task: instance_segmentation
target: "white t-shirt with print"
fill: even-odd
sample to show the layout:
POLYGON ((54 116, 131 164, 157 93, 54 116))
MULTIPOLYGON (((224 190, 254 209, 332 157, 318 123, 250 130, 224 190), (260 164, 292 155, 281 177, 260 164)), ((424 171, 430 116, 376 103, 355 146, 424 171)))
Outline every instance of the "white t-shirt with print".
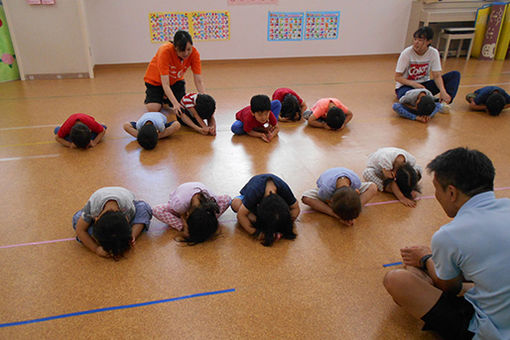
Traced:
MULTIPOLYGON (((408 46, 400 55, 397 64, 395 72, 402 73, 404 78, 419 82, 424 82, 430 80, 430 72, 442 71, 440 60, 440 56, 438 50, 433 47, 429 47, 427 51, 423 55, 419 55, 414 51, 413 46, 408 46)), ((396 89, 404 85, 396 81, 396 89)))

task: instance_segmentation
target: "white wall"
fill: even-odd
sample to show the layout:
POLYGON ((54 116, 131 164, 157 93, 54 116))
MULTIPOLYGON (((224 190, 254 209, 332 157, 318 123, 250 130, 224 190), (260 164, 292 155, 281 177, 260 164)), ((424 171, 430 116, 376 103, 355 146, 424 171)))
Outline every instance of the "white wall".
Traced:
POLYGON ((150 42, 148 19, 148 12, 168 11, 175 12, 229 10, 231 19, 231 39, 227 41, 197 41, 193 44, 198 48, 203 60, 287 57, 359 55, 399 53, 403 48, 412 0, 279 0, 277 5, 250 5, 228 6, 226 0, 189 0, 185 1, 151 0, 85 0, 85 8, 94 64, 109 64, 147 62, 152 58, 159 45, 150 42), (267 40, 267 29, 268 11, 278 12, 333 11, 340 11, 339 40, 276 42, 267 40))
POLYGON ((88 51, 87 32, 85 32, 85 19, 83 15, 82 0, 57 0, 55 5, 28 5, 25 0, 2 0, 5 8, 13 43, 20 68, 20 72, 23 80, 25 75, 38 74, 90 73, 91 67, 88 51))

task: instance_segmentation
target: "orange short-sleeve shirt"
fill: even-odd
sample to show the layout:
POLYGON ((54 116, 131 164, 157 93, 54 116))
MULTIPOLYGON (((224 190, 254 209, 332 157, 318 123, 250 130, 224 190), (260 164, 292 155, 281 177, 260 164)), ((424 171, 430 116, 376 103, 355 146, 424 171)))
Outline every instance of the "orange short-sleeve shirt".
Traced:
POLYGON ((159 48, 156 54, 150 62, 145 74, 144 79, 145 82, 156 86, 161 86, 161 75, 169 75, 170 85, 174 84, 178 81, 184 79, 184 74, 189 67, 191 67, 193 74, 201 74, 201 66, 200 55, 197 49, 193 47, 192 52, 189 57, 184 60, 179 59, 174 46, 172 43, 166 43, 159 48))
POLYGON ((316 118, 323 118, 327 115, 328 107, 330 102, 333 102, 334 105, 339 108, 345 113, 349 111, 349 109, 339 100, 335 98, 322 98, 317 101, 314 105, 311 110, 316 118))

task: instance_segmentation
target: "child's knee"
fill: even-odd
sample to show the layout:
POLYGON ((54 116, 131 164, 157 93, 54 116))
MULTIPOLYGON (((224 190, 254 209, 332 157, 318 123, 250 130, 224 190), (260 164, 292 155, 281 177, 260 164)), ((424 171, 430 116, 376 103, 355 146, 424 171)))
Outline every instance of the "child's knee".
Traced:
POLYGON ((243 128, 244 126, 243 122, 238 120, 237 120, 232 124, 231 129, 231 130, 234 134, 238 135, 243 134, 245 133, 243 128))

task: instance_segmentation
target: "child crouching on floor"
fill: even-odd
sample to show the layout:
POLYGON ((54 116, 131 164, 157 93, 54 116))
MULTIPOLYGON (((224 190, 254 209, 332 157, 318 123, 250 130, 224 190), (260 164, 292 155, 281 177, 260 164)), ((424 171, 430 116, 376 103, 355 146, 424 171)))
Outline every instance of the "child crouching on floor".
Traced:
POLYGON ((272 96, 272 100, 278 100, 281 104, 281 109, 280 114, 278 120, 283 122, 292 121, 300 121, 302 117, 303 112, 308 108, 305 102, 296 92, 289 88, 279 88, 275 90, 272 96))
POLYGON ((313 209, 339 219, 341 223, 350 226, 354 225, 354 221, 359 215, 364 205, 377 193, 377 187, 374 183, 366 182, 361 182, 360 178, 350 169, 339 167, 327 170, 321 174, 317 181, 317 188, 306 191, 302 197, 302 202, 313 208, 313 209))
POLYGON ((55 138, 57 142, 67 147, 85 149, 93 147, 98 144, 106 133, 106 126, 97 123, 93 117, 89 115, 81 113, 76 113, 69 116, 69 118, 64 122, 62 126, 57 126, 54 130, 55 138))
POLYGON ((288 185, 282 179, 275 175, 271 174, 260 174, 252 177, 249 181, 240 191, 240 196, 234 198, 232 202, 232 210, 237 213, 238 222, 244 230, 258 239, 261 239, 264 246, 271 246, 273 243, 281 238, 288 239, 295 239, 296 235, 294 231, 294 222, 297 218, 300 212, 299 204, 288 185))
POLYGON ((485 111, 492 116, 498 116, 502 110, 510 107, 510 97, 507 92, 503 89, 499 87, 495 86, 487 86, 477 90, 473 93, 466 94, 466 99, 471 109, 477 111, 485 111))
POLYGON ((364 179, 376 184, 379 191, 385 191, 394 194, 399 201, 406 206, 411 207, 415 207, 416 203, 415 199, 420 191, 418 183, 421 178, 421 167, 417 166, 415 157, 403 149, 392 147, 380 148, 369 156, 366 168, 363 173, 364 179))
POLYGON ((125 188, 119 187, 104 187, 94 192, 89 199, 83 209, 75 213, 72 220, 74 228, 76 232, 76 239, 93 252, 102 257, 111 257, 116 260, 120 259, 135 243, 136 239, 142 231, 148 229, 152 215, 152 211, 150 206, 145 202, 140 200, 136 200, 134 194, 125 188))
POLYGON ((332 130, 342 130, 353 117, 353 113, 339 100, 335 98, 323 98, 318 100, 310 110, 306 110, 303 115, 308 122, 308 125, 314 127, 332 130))
POLYGON ((180 123, 176 121, 167 122, 167 117, 163 114, 159 112, 147 112, 141 116, 137 122, 130 122, 123 125, 124 130, 129 134, 136 138, 140 146, 147 150, 151 150, 155 148, 159 139, 167 137, 173 134, 181 128, 180 123))
POLYGON ((281 103, 277 100, 271 101, 267 95, 254 95, 250 101, 250 105, 244 108, 236 113, 236 120, 231 127, 231 130, 234 134, 239 135, 247 134, 253 137, 259 138, 268 143, 279 133, 278 118, 281 108, 281 103))
POLYGON ((197 93, 188 93, 181 100, 181 105, 185 108, 182 113, 177 115, 177 119, 181 125, 187 126, 204 135, 216 136, 216 122, 214 117, 214 113, 216 108, 216 102, 210 95, 197 93), (203 121, 207 121, 207 123, 203 121))
POLYGON ((442 107, 442 103, 435 102, 431 92, 426 89, 415 89, 407 91, 400 99, 398 103, 393 103, 393 110, 402 117, 413 120, 419 121, 426 124, 442 107))
POLYGON ((190 245, 194 245, 206 241, 215 235, 218 229, 218 219, 230 205, 231 201, 231 197, 227 195, 215 196, 203 183, 197 182, 188 182, 180 185, 170 194, 170 198, 167 203, 158 205, 153 208, 154 216, 159 220, 167 224, 172 228, 182 232, 182 237, 175 238, 177 241, 184 242, 190 245))

